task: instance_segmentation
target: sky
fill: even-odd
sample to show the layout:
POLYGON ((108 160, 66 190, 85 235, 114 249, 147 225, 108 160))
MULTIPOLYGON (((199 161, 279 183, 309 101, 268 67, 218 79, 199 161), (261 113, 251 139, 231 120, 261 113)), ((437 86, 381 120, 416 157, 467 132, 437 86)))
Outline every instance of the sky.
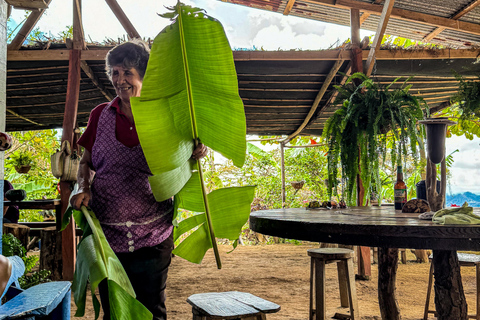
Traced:
MULTIPOLYGON (((183 2, 206 10, 207 14, 219 20, 224 27, 232 49, 241 49, 288 50, 292 49, 307 50, 325 49, 342 43, 350 37, 350 28, 292 16, 285 16, 281 14, 232 4, 216 0, 184 0, 183 2)), ((470 141, 463 137, 453 137, 446 140, 447 155, 459 148, 454 155, 454 164, 451 170, 452 178, 449 182, 448 194, 462 193, 466 191, 480 194, 480 185, 475 177, 480 177, 480 138, 470 141)), ((157 15, 168 11, 165 7, 174 5, 177 0, 117 0, 120 5, 141 36, 147 38, 154 38, 170 21, 157 15)), ((125 32, 104 0, 83 0, 83 25, 87 41, 94 41, 101 42, 108 39, 114 39, 126 37, 125 32)), ((72 1, 52 1, 51 5, 37 25, 42 32, 53 35, 57 35, 71 25, 73 12, 72 1)), ((17 23, 23 20, 25 11, 13 9, 11 18, 17 23)), ((361 37, 370 36, 373 32, 362 30, 361 37)))

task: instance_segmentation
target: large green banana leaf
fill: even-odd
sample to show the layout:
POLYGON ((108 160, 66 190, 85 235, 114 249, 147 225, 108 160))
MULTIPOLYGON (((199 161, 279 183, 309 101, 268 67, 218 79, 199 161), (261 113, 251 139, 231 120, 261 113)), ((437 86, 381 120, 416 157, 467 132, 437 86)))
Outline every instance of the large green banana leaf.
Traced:
POLYGON ((80 226, 84 233, 78 248, 76 265, 72 290, 74 293, 74 300, 77 307, 75 317, 83 317, 85 312, 85 307, 87 287, 87 282, 89 282, 91 291, 92 299, 95 311, 95 319, 98 318, 100 310, 100 303, 95 295, 95 291, 102 280, 106 279, 108 286, 108 292, 111 315, 111 319, 119 320, 144 319, 151 319, 152 315, 140 302, 135 299, 135 294, 130 282, 120 262, 109 245, 102 230, 99 222, 92 211, 82 206, 82 211, 73 210, 69 207, 62 222, 62 231, 68 223, 73 212, 76 223, 80 226))
POLYGON ((199 9, 179 4, 175 8, 175 22, 166 28, 155 38, 141 92, 141 97, 132 99, 132 109, 139 138, 149 166, 153 174, 150 180, 157 201, 162 201, 176 195, 189 179, 192 168, 189 162, 194 146, 194 138, 199 138, 202 143, 232 160, 236 166, 242 166, 245 158, 246 142, 246 130, 244 108, 238 93, 238 85, 232 52, 222 26, 217 20, 207 16, 199 9))
POLYGON ((238 85, 232 52, 220 21, 206 15, 202 10, 177 3, 165 17, 172 18, 173 23, 160 32, 154 41, 140 97, 131 99, 132 109, 141 145, 153 175, 149 180, 156 199, 162 201, 175 195, 175 208, 181 208, 202 214, 180 222, 175 232, 176 236, 196 228, 173 252, 190 261, 199 263, 209 248, 213 247, 219 268, 221 267, 214 232, 220 237, 236 240, 249 215, 254 193, 253 187, 219 189, 207 195, 200 163, 190 160, 195 144, 199 141, 231 160, 238 166, 242 166, 245 160, 246 142, 246 126, 243 104, 238 94, 238 85))

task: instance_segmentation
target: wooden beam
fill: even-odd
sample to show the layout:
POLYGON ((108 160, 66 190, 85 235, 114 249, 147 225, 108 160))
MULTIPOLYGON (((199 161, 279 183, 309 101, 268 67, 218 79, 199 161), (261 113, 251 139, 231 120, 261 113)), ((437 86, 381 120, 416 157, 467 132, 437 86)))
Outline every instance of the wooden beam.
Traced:
MULTIPOLYGON (((81 55, 82 51, 73 49, 70 53, 67 91, 63 124, 62 129, 62 144, 66 139, 73 147, 74 137, 74 130, 76 126, 79 95, 81 75, 80 67, 81 55)), ((62 233, 62 249, 63 271, 63 280, 73 280, 74 270, 76 257, 75 236, 75 222, 72 220, 62 233)), ((69 200, 71 193, 70 186, 70 182, 66 181, 60 181, 61 197, 61 212, 62 218, 69 204, 69 200)))
MULTIPOLYGON (((351 60, 350 52, 346 51, 342 51, 338 50, 305 51, 233 51, 234 61, 283 61, 300 61, 304 60, 317 61, 351 60)), ((395 49, 393 50, 381 50, 377 52, 376 60, 406 60, 425 59, 429 60, 436 59, 476 59, 480 53, 480 49, 465 49, 409 50, 395 49)), ((7 51, 7 61, 63 61, 68 60, 69 54, 69 50, 58 49, 50 49, 48 50, 11 50, 7 51)), ((109 49, 91 49, 82 51, 81 59, 87 61, 104 61, 106 55, 109 49)), ((366 60, 368 56, 368 50, 363 50, 362 59, 366 60)))
POLYGON ((350 16, 351 36, 351 40, 353 47, 358 48, 360 47, 360 11, 357 9, 350 9, 350 16))
POLYGON ((124 12, 117 2, 116 0, 105 0, 117 18, 127 33, 130 39, 139 38, 141 38, 139 34, 124 12))
POLYGON ((82 17, 81 0, 73 0, 73 49, 78 50, 86 49, 86 47, 82 17))
MULTIPOLYGON (((23 25, 20 29, 15 37, 10 44, 7 45, 7 50, 19 50, 23 43, 26 39, 35 26, 38 21, 45 11, 45 9, 41 9, 38 11, 32 11, 27 19, 23 25)), ((46 0, 48 6, 52 0, 46 0)))
POLYGON ((376 32, 374 40, 367 59, 366 66, 366 72, 364 72, 367 77, 371 75, 374 65, 374 61, 376 53, 380 48, 383 37, 390 17, 393 7, 395 0, 386 0, 383 9, 378 26, 376 32))
MULTIPOLYGON (((360 26, 364 23, 371 14, 369 13, 364 12, 361 16, 359 22, 360 22, 360 26)), ((357 8, 356 10, 358 10, 357 8)))
MULTIPOLYGON (((480 35, 480 25, 475 23, 450 19, 433 15, 397 8, 393 8, 391 16, 393 18, 425 24, 437 27, 444 27, 449 29, 480 35)), ((374 4, 367 2, 355 0, 304 0, 307 2, 335 7, 348 9, 353 8, 359 9, 361 12, 365 12, 373 14, 380 14, 383 8, 382 5, 374 4)))
POLYGON ((312 118, 320 102, 331 83, 337 73, 343 64, 344 60, 339 60, 335 62, 335 63, 329 73, 318 93, 309 112, 303 122, 298 129, 287 137, 282 143, 286 144, 294 138, 301 133, 301 132, 308 124, 312 118))
POLYGON ((288 15, 293 7, 294 4, 296 0, 288 0, 288 2, 283 13, 283 15, 288 15))
MULTIPOLYGON (((463 8, 458 12, 450 19, 454 20, 457 20, 472 10, 480 4, 480 0, 475 0, 463 8)), ((431 40, 436 36, 446 29, 445 27, 437 27, 436 29, 429 34, 425 36, 423 40, 427 42, 431 40)))
POLYGON ((21 115, 20 115, 9 109, 5 110, 16 117, 31 123, 39 126, 43 126, 43 124, 38 123, 27 118, 21 115))
POLYGON ((82 69, 92 81, 94 84, 102 93, 109 101, 112 101, 114 97, 109 93, 108 92, 103 85, 98 79, 97 77, 86 61, 81 61, 81 67, 82 69))
POLYGON ((12 6, 16 9, 29 10, 35 11, 36 10, 44 9, 48 8, 48 3, 47 3, 43 0, 5 0, 8 4, 12 6))

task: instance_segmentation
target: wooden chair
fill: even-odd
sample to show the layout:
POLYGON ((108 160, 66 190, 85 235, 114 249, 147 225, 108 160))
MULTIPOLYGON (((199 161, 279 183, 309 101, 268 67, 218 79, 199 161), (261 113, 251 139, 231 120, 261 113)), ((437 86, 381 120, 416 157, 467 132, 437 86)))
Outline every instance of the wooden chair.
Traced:
POLYGON ((280 311, 280 306, 274 303, 245 292, 232 291, 228 292, 215 292, 195 294, 190 296, 186 301, 192 306, 193 320, 228 319, 259 320, 266 320, 266 313, 274 313, 280 311))
POLYGON ((336 314, 334 318, 350 319, 355 320, 360 319, 358 309, 355 285, 355 277, 353 267, 353 261, 354 251, 349 249, 341 248, 321 248, 317 249, 309 249, 307 252, 311 259, 310 290, 310 303, 309 320, 326 320, 325 285, 325 265, 331 263, 337 262, 338 279, 339 281, 341 307, 350 307, 350 314, 336 314))
MULTIPOLYGON (((463 267, 476 267, 476 314, 472 315, 468 315, 468 318, 480 320, 480 264, 480 255, 474 254, 461 253, 457 253, 460 266, 463 267)), ((431 293, 433 284, 433 275, 434 267, 432 262, 430 268, 426 301, 424 311, 424 315, 423 320, 427 320, 429 313, 433 314, 437 317, 436 311, 429 309, 431 293)), ((429 258, 430 261, 432 261, 433 257, 432 254, 429 258)))

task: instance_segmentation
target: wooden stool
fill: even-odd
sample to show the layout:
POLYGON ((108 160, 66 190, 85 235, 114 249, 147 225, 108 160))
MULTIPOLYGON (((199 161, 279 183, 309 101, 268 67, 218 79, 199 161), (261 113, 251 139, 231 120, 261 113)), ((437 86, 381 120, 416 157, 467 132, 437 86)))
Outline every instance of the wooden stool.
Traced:
POLYGON ((338 276, 340 292, 341 307, 350 307, 350 315, 340 314, 336 314, 334 318, 351 319, 360 319, 358 309, 355 285, 355 278, 352 259, 354 254, 353 250, 342 248, 321 248, 319 249, 309 249, 308 254, 311 258, 310 291, 310 305, 309 320, 322 320, 326 319, 325 293, 325 265, 333 262, 337 263, 338 276))
POLYGON ((276 304, 253 295, 249 293, 234 291, 228 292, 215 292, 195 294, 190 296, 186 301, 192 306, 193 320, 228 319, 262 320, 266 320, 266 313, 274 313, 280 311, 280 306, 276 304))
MULTIPOLYGON (((469 318, 480 320, 480 265, 480 255, 475 254, 457 253, 460 266, 476 266, 476 315, 468 315, 468 319, 469 318)), ((428 314, 431 313, 437 316, 436 311, 434 310, 429 310, 429 305, 433 282, 433 275, 434 267, 432 262, 430 268, 429 276, 427 293, 423 319, 426 320, 428 319, 428 314)), ((432 254, 429 258, 431 262, 433 258, 432 254)))

